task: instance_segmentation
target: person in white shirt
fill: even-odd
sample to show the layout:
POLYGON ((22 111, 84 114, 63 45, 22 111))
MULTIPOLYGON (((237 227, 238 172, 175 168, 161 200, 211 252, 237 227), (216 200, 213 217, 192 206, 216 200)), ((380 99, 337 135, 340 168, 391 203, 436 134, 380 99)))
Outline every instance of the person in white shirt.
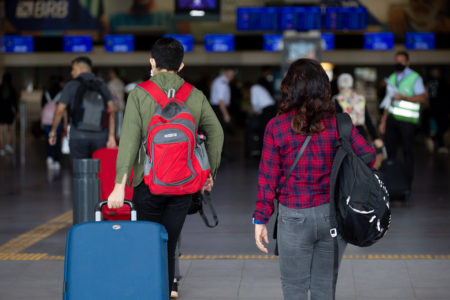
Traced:
POLYGON ((219 120, 223 127, 229 126, 231 119, 228 108, 231 102, 231 90, 229 84, 230 81, 234 79, 234 71, 232 68, 228 68, 223 71, 222 75, 221 75, 214 80, 211 87, 211 94, 210 101, 213 108, 219 120))
POLYGON ((262 114, 263 110, 267 107, 275 105, 275 101, 265 87, 264 87, 258 83, 256 83, 251 87, 250 92, 250 98, 253 112, 259 115, 262 114))

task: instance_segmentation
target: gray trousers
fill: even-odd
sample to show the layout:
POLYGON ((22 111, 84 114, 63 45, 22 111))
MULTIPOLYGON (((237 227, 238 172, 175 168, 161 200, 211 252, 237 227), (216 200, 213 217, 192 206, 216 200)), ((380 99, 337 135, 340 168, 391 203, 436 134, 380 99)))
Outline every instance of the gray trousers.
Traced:
MULTIPOLYGON (((330 231, 329 204, 325 204, 317 207, 302 209, 292 209, 279 204, 278 231, 278 240, 280 269, 283 295, 285 300, 308 300, 308 290, 311 295, 311 300, 330 300, 334 299, 335 290, 334 287, 334 253, 335 249, 334 240, 331 236, 330 231)), ((339 261, 341 260, 346 244, 339 235, 338 237, 339 253, 339 261)))

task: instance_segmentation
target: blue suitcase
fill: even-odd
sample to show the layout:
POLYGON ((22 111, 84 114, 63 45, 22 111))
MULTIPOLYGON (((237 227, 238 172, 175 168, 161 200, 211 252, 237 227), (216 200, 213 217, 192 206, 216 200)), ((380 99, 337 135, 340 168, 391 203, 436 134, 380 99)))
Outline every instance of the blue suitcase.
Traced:
POLYGON ((158 300, 165 300, 169 299, 167 242, 168 238, 167 232, 161 224, 143 221, 136 221, 136 213, 131 202, 125 201, 132 209, 132 221, 108 221, 98 222, 101 218, 101 208, 107 201, 98 204, 96 211, 96 222, 83 223, 75 226, 70 230, 67 236, 64 275, 63 300, 86 300, 90 299, 101 300, 147 299, 158 300))

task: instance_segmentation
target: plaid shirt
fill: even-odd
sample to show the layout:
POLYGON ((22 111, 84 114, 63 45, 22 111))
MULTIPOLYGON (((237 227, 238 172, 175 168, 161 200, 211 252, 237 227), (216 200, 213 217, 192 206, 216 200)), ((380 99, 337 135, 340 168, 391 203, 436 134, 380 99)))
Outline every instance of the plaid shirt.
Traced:
MULTIPOLYGON (((258 188, 258 198, 253 216, 255 224, 266 224, 274 211, 274 200, 276 196, 276 191, 279 191, 279 203, 287 207, 298 209, 320 206, 330 201, 329 194, 331 169, 336 150, 333 146, 338 137, 335 117, 321 121, 325 126, 325 130, 319 134, 312 136, 311 140, 289 178, 287 183, 283 186, 285 178, 298 152, 306 137, 294 134, 291 128, 291 121, 295 111, 278 116, 270 121, 266 129, 264 140, 264 145, 259 169, 258 188)), ((375 151, 353 126, 351 138, 351 143, 356 154, 360 155, 367 152, 371 152, 375 160, 375 151)))

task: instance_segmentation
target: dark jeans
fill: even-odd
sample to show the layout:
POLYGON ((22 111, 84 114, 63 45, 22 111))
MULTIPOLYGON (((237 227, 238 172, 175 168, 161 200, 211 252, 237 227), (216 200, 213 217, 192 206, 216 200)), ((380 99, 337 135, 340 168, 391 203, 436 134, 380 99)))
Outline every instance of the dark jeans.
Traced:
POLYGON ((171 291, 174 279, 175 261, 176 244, 184 224, 187 213, 191 203, 192 195, 170 196, 166 196, 152 195, 149 190, 148 186, 143 182, 134 188, 133 199, 136 208, 138 220, 142 220, 154 222, 162 224, 166 229, 168 233, 168 256, 169 278, 169 291, 171 291))
POLYGON ((81 159, 92 158, 92 154, 98 149, 106 147, 107 136, 101 139, 95 138, 75 139, 71 138, 69 139, 70 157, 72 164, 74 159, 81 159))
POLYGON ((409 183, 411 184, 413 179, 414 173, 414 140, 415 132, 417 127, 415 124, 396 120, 392 115, 389 115, 386 124, 385 143, 388 156, 389 159, 396 159, 398 150, 401 146, 403 153, 403 157, 404 161, 405 171, 408 177, 409 183))
POLYGON ((50 157, 55 161, 59 162, 61 157, 61 136, 63 128, 64 127, 61 123, 57 130, 56 135, 57 135, 56 144, 53 146, 50 145, 48 141, 48 135, 51 130, 52 125, 44 125, 44 129, 46 133, 47 138, 46 139, 46 157, 50 157))

